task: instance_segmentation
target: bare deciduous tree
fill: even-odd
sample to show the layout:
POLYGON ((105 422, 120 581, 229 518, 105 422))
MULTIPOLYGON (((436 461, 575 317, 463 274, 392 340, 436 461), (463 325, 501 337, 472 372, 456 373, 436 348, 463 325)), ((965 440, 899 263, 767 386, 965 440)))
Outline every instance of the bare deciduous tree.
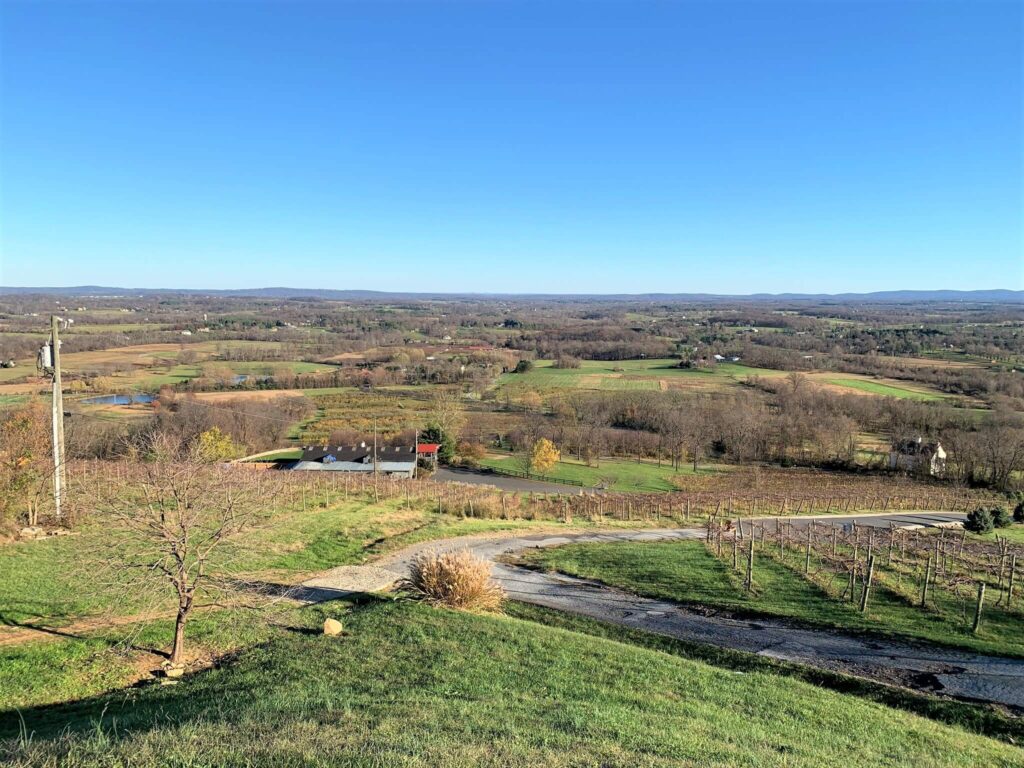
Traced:
POLYGON ((465 421, 465 417, 461 403, 461 395, 458 389, 447 387, 439 387, 433 394, 430 402, 429 421, 441 428, 444 434, 450 436, 453 440, 457 439, 465 421))
POLYGON ((149 606, 175 612, 175 626, 170 661, 176 665, 183 660, 186 626, 198 606, 244 602, 239 586, 237 560, 245 548, 244 535, 264 523, 272 506, 273 483, 262 483, 260 472, 205 462, 195 447, 181 453, 172 442, 156 438, 149 443, 147 460, 126 468, 118 483, 98 484, 81 494, 91 508, 91 518, 104 533, 92 538, 97 544, 82 559, 96 586, 105 589, 116 588, 130 592, 135 600, 150 599, 149 606))

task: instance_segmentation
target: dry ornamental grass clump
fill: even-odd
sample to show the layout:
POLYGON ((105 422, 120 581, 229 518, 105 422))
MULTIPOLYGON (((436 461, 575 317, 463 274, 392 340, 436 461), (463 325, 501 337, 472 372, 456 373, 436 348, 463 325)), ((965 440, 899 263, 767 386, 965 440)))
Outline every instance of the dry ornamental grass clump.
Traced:
POLYGON ((406 586, 425 600, 434 604, 472 611, 491 611, 499 609, 504 598, 503 589, 491 579, 491 564, 475 556, 467 550, 439 553, 433 552, 421 554, 414 559, 406 586))

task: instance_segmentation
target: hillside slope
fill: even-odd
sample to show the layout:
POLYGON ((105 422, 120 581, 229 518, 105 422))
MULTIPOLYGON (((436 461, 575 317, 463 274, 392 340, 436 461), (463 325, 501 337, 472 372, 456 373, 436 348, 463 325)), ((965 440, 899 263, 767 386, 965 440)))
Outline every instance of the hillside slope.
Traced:
MULTIPOLYGON (((366 604, 345 617, 347 635, 332 640, 316 633, 324 612, 343 613, 343 603, 304 610, 303 626, 281 627, 271 642, 248 651, 218 669, 198 674, 176 686, 146 688, 22 714, 33 737, 29 743, 10 742, 9 765, 111 765, 569 766, 884 765, 975 766, 1020 765, 1021 752, 1014 747, 881 706, 766 673, 738 674, 635 646, 504 617, 482 617, 436 610, 405 601, 366 604)), ((2 736, 16 736, 20 720, 10 711, 0 714, 2 736)))

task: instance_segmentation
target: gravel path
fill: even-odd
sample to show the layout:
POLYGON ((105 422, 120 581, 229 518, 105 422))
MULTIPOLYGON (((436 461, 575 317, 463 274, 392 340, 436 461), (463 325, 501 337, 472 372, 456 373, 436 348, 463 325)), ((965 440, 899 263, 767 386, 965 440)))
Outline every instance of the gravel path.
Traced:
MULTIPOLYGON (((408 573, 409 563, 420 552, 465 549, 494 563, 494 577, 513 599, 685 640, 748 652, 963 699, 992 702, 1024 710, 1024 660, 995 657, 920 644, 865 637, 838 631, 802 628, 777 619, 748 620, 692 609, 670 602, 644 598, 582 579, 521 568, 494 561, 532 547, 552 547, 570 543, 699 539, 705 534, 701 529, 652 529, 648 530, 469 537, 426 542, 402 550, 364 569, 347 566, 329 571, 307 584, 312 602, 355 591, 385 590, 408 573)), ((903 513, 897 516, 872 516, 870 524, 931 525, 948 523, 947 516, 929 521, 928 516, 903 513)), ((822 523, 850 524, 852 517, 817 519, 822 523)), ((866 524, 866 517, 857 517, 857 524, 866 524)))

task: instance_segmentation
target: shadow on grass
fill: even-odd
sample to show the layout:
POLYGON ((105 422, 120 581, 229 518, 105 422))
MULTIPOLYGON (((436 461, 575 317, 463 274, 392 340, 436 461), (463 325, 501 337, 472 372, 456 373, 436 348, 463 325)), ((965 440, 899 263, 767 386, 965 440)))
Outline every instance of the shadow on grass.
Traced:
POLYGON ((302 585, 292 585, 256 580, 236 580, 231 583, 231 587, 238 591, 272 599, 286 599, 306 603, 318 603, 342 599, 352 600, 361 597, 364 593, 327 587, 309 587, 302 585))
MULTIPOLYGON (((4 626, 31 631, 40 634, 39 638, 29 637, 24 641, 42 640, 46 637, 77 640, 98 640, 110 648, 118 647, 128 651, 134 651, 146 653, 161 657, 168 658, 169 654, 163 650, 131 642, 122 637, 104 637, 96 632, 97 626, 90 626, 79 631, 74 631, 72 627, 53 627, 38 623, 15 620, 0 613, 0 623, 4 626)), ((13 643, 7 647, 17 647, 18 643, 13 643)), ((98 629, 103 629, 105 625, 100 625, 98 629)), ((109 627, 115 626, 112 622, 109 627)))
MULTIPOLYGON (((180 684, 164 686, 157 680, 148 680, 131 687, 75 701, 24 709, 0 709, 0 756, 6 740, 15 740, 27 733, 34 739, 52 738, 65 732, 72 734, 103 730, 111 738, 121 739, 131 735, 195 719, 213 722, 233 719, 238 713, 222 704, 227 699, 249 698, 249 689, 291 683, 298 674, 322 674, 324 670, 299 667, 305 648, 288 648, 292 642, 304 643, 322 633, 319 625, 324 614, 315 606, 309 606, 309 625, 269 623, 282 634, 264 642, 223 655, 212 666, 184 676, 180 684)), ((346 596, 347 605, 367 609, 392 603, 386 598, 361 594, 346 596)))

